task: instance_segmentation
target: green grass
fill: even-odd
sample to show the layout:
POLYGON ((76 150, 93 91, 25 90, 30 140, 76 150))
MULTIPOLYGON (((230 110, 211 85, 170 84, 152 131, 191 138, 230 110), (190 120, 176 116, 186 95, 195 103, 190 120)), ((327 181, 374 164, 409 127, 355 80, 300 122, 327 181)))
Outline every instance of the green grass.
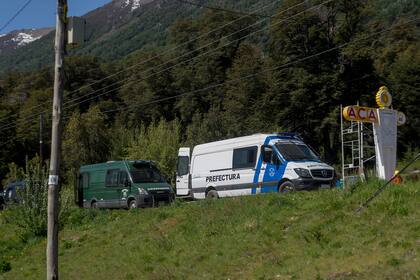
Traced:
MULTIPOLYGON (((363 212, 357 214, 353 211, 379 186, 377 182, 366 185, 360 185, 349 191, 330 190, 311 192, 302 192, 284 195, 274 194, 176 204, 161 208, 132 211, 118 210, 108 211, 73 209, 67 225, 60 233, 60 279, 420 279, 420 183, 410 183, 390 187, 363 212)), ((19 238, 14 227, 3 223, 0 227, 0 260, 10 262, 11 271, 0 273, 0 279, 41 279, 45 277, 45 239, 19 238), (11 245, 6 245, 8 239, 12 240, 11 245)))

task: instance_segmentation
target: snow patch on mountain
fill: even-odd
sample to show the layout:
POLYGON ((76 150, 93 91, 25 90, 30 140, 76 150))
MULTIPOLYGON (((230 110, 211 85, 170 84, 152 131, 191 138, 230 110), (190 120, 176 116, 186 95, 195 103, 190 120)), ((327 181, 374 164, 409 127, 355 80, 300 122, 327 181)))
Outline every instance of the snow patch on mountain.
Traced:
POLYGON ((0 38, 6 36, 8 34, 0 34, 0 38))
POLYGON ((42 36, 35 37, 31 35, 26 33, 20 32, 17 36, 11 39, 14 43, 15 41, 19 47, 28 44, 41 38, 42 36))
POLYGON ((137 9, 141 6, 142 2, 142 0, 125 0, 123 3, 122 8, 124 8, 131 5, 131 11, 133 11, 137 9))

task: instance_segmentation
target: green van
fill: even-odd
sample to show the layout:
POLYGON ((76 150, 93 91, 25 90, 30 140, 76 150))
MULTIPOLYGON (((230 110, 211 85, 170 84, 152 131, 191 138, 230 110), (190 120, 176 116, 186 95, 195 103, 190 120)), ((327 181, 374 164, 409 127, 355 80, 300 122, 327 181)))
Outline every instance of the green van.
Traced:
POLYGON ((174 192, 171 186, 155 165, 150 161, 135 160, 137 161, 112 161, 108 162, 82 166, 80 169, 75 191, 76 202, 80 207, 89 208, 134 208, 152 206, 158 205, 162 201, 169 203, 173 201, 174 197, 174 192))

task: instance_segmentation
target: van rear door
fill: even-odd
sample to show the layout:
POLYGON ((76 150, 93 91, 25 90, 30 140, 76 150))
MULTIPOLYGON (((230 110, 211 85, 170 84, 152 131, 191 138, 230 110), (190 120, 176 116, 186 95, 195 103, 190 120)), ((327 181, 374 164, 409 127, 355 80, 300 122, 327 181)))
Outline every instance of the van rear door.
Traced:
POLYGON ((186 147, 184 147, 179 149, 177 167, 176 189, 176 194, 180 196, 184 196, 189 194, 190 176, 190 148, 186 147))

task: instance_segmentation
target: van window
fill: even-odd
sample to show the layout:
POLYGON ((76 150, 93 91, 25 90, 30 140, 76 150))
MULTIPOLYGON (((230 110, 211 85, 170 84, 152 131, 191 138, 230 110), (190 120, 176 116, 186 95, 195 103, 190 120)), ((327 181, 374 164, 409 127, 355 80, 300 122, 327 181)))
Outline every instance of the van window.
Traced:
POLYGON ((89 186, 89 173, 81 173, 79 179, 79 188, 88 188, 89 186))
POLYGON ((106 174, 106 186, 109 187, 113 187, 118 186, 118 178, 119 170, 108 170, 106 174))
POLYGON ((188 174, 189 161, 189 157, 187 156, 182 156, 178 157, 177 171, 177 175, 180 176, 182 176, 188 174))
POLYGON ((306 160, 319 161, 319 159, 309 148, 309 147, 302 143, 296 144, 298 143, 288 142, 280 142, 276 144, 276 146, 283 157, 288 161, 297 161, 306 160))
POLYGON ((120 171, 119 174, 119 185, 125 186, 127 181, 128 181, 128 173, 125 171, 120 171))
POLYGON ((257 146, 253 146, 251 147, 236 149, 234 149, 233 154, 233 169, 247 168, 251 168, 255 167, 256 160, 258 148, 257 146))
POLYGON ((149 165, 139 165, 134 169, 130 171, 131 176, 133 181, 133 183, 157 183, 166 182, 165 178, 164 178, 156 167, 149 165))

